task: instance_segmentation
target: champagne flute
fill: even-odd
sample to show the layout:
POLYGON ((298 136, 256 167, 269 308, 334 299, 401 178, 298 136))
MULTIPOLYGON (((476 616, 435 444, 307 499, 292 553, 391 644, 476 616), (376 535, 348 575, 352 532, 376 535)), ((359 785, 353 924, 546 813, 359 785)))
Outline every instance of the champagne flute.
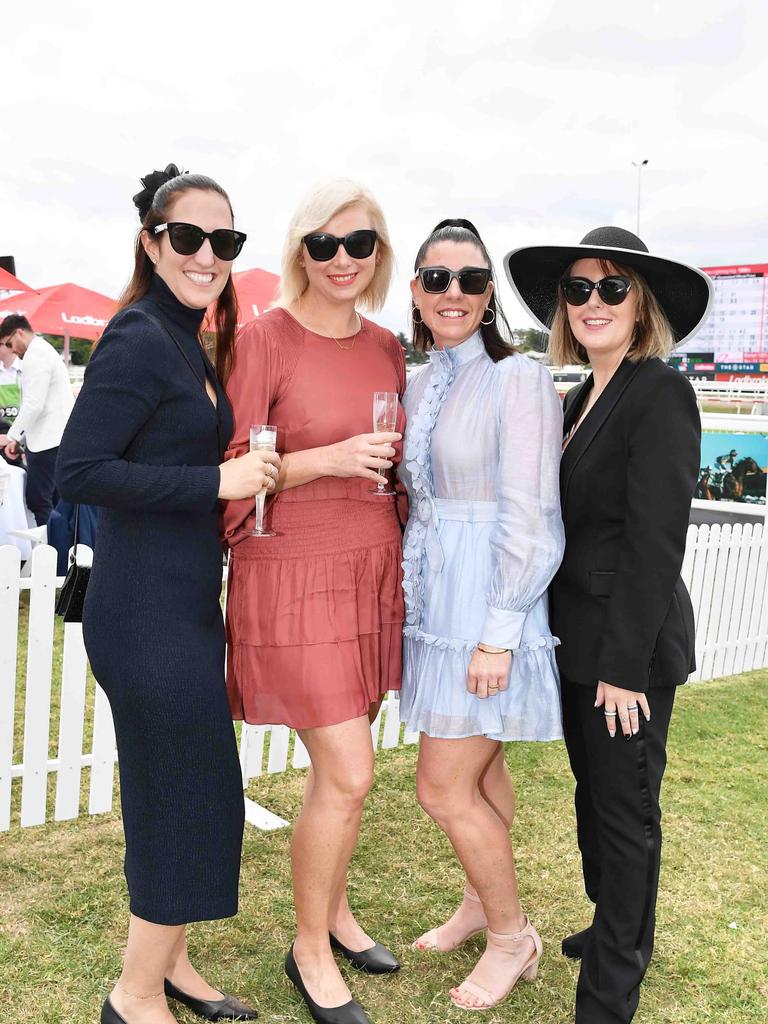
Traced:
MULTIPOLYGON (((276 451, 277 431, 276 426, 253 424, 250 428, 250 451, 276 451)), ((256 537, 273 537, 277 535, 274 531, 264 529, 263 521, 266 493, 266 486, 255 496, 255 523, 250 535, 256 537)))
MULTIPOLYGON (((398 405, 398 394, 394 392, 373 392, 373 433, 388 432, 394 432, 396 428, 398 405)), ((393 496, 396 492, 388 486, 385 469, 379 468, 378 472, 380 480, 376 488, 372 489, 371 493, 383 496, 393 496)))

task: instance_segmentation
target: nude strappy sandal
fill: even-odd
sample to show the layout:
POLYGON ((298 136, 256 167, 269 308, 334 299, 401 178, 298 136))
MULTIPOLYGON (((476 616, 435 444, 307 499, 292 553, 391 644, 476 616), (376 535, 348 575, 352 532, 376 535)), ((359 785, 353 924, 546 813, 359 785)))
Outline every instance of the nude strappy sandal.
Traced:
POLYGON ((472 996, 483 1004, 479 1006, 468 1006, 456 1001, 451 995, 451 1001, 457 1008, 473 1011, 486 1011, 495 1007, 509 996, 519 980, 533 981, 537 974, 539 962, 542 952, 542 943, 539 935, 526 916, 526 925, 519 933, 507 934, 496 933, 488 929, 487 934, 489 945, 511 953, 516 952, 523 941, 530 939, 534 945, 534 950, 530 957, 520 966, 512 979, 490 988, 478 984, 472 980, 472 973, 458 988, 462 994, 472 996))
MULTIPOLYGON (((411 944, 411 948, 419 952, 429 952, 448 953, 458 948, 471 938, 486 931, 486 925, 467 933, 460 941, 453 944, 442 943, 439 934, 442 929, 446 927, 445 924, 430 930, 419 937, 411 944)), ((480 904, 481 902, 478 896, 470 892, 466 887, 463 896, 468 901, 480 904)))

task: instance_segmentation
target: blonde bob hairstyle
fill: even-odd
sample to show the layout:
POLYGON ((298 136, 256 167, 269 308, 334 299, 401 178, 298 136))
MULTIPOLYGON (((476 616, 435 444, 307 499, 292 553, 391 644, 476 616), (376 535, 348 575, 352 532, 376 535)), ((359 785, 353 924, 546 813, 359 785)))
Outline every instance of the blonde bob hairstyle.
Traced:
MULTIPOLYGON (((654 357, 667 357, 675 345, 674 334, 666 316, 644 278, 633 269, 601 259, 599 263, 604 274, 619 274, 630 279, 636 298, 637 323, 632 342, 626 356, 630 361, 637 362, 654 357)), ((560 366, 571 364, 589 364, 589 357, 587 351, 574 336, 568 320, 567 305, 562 289, 558 285, 558 297, 551 328, 548 349, 548 354, 554 364, 560 366)), ((562 276, 570 274, 570 266, 562 276)))
POLYGON ((357 182, 346 179, 335 179, 318 184, 302 200, 291 219, 283 249, 280 287, 275 305, 287 306, 299 299, 308 288, 308 276, 299 261, 302 251, 304 236, 320 230, 339 212, 357 204, 364 207, 370 215, 372 227, 377 233, 376 268, 369 286, 359 297, 358 302, 365 310, 374 311, 382 308, 388 292, 393 268, 394 256, 384 215, 378 203, 370 192, 357 182))

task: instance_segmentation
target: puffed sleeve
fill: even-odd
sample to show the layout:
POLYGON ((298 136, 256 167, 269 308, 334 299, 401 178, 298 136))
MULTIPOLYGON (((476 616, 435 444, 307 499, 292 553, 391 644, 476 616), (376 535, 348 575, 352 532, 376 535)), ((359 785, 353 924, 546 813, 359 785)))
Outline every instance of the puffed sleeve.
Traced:
POLYGON ((514 650, 520 646, 526 615, 546 590, 560 564, 564 548, 564 536, 559 497, 559 465, 562 441, 562 409, 549 372, 523 355, 507 357, 497 369, 502 378, 498 409, 500 445, 496 487, 498 508, 497 519, 491 538, 492 569, 485 621, 481 636, 483 643, 514 650))
POLYGON ((701 425, 694 390, 683 375, 671 370, 658 381, 652 395, 636 411, 629 440, 626 468, 626 510, 624 532, 598 654, 598 679, 637 692, 649 689, 649 670, 657 639, 670 605, 684 556, 691 501, 699 472, 701 425))
POLYGON ((83 385, 65 429, 58 453, 56 475, 57 488, 64 499, 74 502, 118 509, 141 507, 153 511, 212 511, 216 508, 220 479, 219 467, 213 466, 169 466, 138 463, 125 456, 137 434, 154 413, 163 399, 170 373, 167 362, 168 348, 157 327, 140 310, 128 308, 110 322, 86 369, 83 385))
MULTIPOLYGON (((270 337, 268 329, 259 318, 248 324, 239 332, 234 349, 232 368, 226 386, 227 395, 233 410, 234 426, 231 440, 225 454, 225 461, 242 455, 249 450, 251 424, 269 424, 270 410, 279 389, 283 374, 283 361, 279 348, 270 337)), ((241 499, 222 502, 222 534, 228 545, 236 544, 241 537, 247 518, 254 514, 254 499, 241 499)))

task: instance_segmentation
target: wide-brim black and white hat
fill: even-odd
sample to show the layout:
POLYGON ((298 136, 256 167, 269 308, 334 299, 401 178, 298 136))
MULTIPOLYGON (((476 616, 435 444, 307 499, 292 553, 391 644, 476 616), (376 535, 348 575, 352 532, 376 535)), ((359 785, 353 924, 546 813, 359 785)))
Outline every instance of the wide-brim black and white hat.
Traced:
POLYGON ((578 259, 592 258, 605 260, 632 268, 643 277, 668 319, 674 333, 676 344, 680 344, 697 333, 708 315, 713 295, 712 281, 701 269, 651 254, 643 241, 630 231, 607 225, 590 231, 577 246, 528 246, 514 249, 505 256, 504 263, 507 277, 518 299, 543 329, 548 332, 557 305, 559 285, 567 269, 578 259))

